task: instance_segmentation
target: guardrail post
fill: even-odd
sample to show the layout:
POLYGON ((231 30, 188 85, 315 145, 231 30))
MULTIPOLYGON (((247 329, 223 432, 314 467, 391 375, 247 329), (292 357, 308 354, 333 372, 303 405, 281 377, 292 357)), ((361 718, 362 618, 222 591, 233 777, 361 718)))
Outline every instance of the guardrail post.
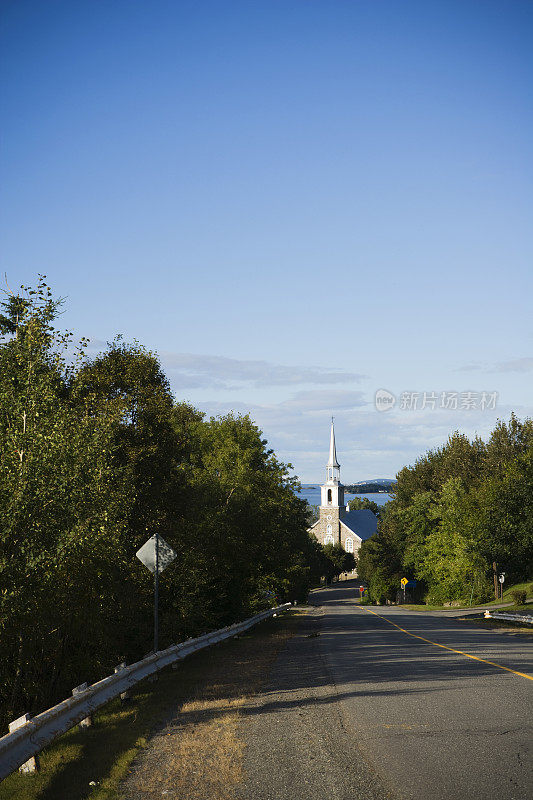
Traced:
MULTIPOLYGON (((38 772, 40 767, 38 754, 37 754, 29 759, 19 767, 19 772, 28 773, 38 772)), ((12 733, 32 719, 30 715, 26 713, 13 722, 9 723, 9 732, 12 733)))
MULTIPOLYGON (((131 698, 131 694, 130 690, 126 690, 120 694, 120 699, 123 704, 125 702, 131 698)), ((122 662, 118 665, 114 669, 115 674, 125 669, 127 665, 126 662, 122 662)))
MULTIPOLYGON (((177 660, 173 662, 171 666, 172 670, 176 670, 179 668, 180 664, 180 660, 177 660)), ((192 641, 192 637, 190 637, 182 644, 187 644, 187 642, 192 641)))
MULTIPOLYGON (((158 673, 157 671, 153 673, 152 673, 146 678, 147 682, 153 683, 158 681, 158 673)), ((147 658, 155 654, 154 650, 150 650, 143 658, 147 658)))
MULTIPOLYGON (((93 719, 91 713, 87 716, 78 723, 80 728, 84 728, 91 727, 93 723, 93 719)), ((72 695, 75 696, 87 690, 88 686, 86 682, 84 682, 72 690, 72 695)))

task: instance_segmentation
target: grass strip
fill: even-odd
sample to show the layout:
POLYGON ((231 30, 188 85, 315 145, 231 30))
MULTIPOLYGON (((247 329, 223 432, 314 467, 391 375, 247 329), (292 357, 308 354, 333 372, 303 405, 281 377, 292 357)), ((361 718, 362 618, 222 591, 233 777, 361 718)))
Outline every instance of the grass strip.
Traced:
MULTIPOLYGON (((472 622, 479 626, 489 629, 500 629, 509 632, 516 632, 529 634, 533 634, 533 624, 527 622, 521 623, 517 621, 512 621, 478 617, 467 616, 459 619, 461 621, 472 622)), ((533 606, 530 604, 523 604, 501 609, 501 613, 515 614, 524 613, 533 616, 533 606)), ((494 613, 499 613, 499 610, 495 610, 494 613)))
POLYGON ((490 629, 500 629, 506 632, 510 632, 533 635, 533 625, 526 623, 521 624, 517 622, 512 622, 500 620, 466 617, 459 620, 460 621, 471 622, 478 626, 490 629))

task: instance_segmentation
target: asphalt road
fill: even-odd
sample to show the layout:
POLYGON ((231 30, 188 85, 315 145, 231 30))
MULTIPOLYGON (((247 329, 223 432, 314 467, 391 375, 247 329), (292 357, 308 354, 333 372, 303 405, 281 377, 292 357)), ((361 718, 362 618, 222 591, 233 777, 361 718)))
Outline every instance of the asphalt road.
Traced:
POLYGON ((533 680, 516 673, 533 676, 533 636, 492 631, 435 614, 410 613, 393 607, 365 609, 354 603, 354 585, 345 583, 312 595, 315 607, 300 638, 296 636, 279 662, 269 685, 249 710, 246 763, 249 779, 243 796, 258 798, 334 798, 393 797, 402 800, 464 800, 529 800, 533 798, 532 721, 533 680))

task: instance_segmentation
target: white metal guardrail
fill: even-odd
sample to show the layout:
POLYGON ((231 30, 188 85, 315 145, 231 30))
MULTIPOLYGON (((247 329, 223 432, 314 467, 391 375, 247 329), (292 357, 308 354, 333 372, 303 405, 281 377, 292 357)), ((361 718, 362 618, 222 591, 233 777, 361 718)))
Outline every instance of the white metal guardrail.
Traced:
POLYGON ((512 621, 533 624, 533 616, 517 614, 512 614, 501 612, 492 613, 488 610, 486 610, 484 616, 485 618, 489 619, 489 618, 506 621, 512 621))
MULTIPOLYGON (((10 725, 11 732, 0 739, 0 781, 33 758, 48 744, 75 725, 90 717, 93 712, 106 703, 132 688, 135 684, 169 665, 213 644, 226 640, 291 607, 290 602, 257 614, 244 621, 173 646, 153 654, 129 666, 119 665, 114 674, 86 688, 84 684, 74 690, 72 697, 32 718, 26 715, 10 725)), ((31 771, 34 767, 28 766, 27 771, 31 771)))

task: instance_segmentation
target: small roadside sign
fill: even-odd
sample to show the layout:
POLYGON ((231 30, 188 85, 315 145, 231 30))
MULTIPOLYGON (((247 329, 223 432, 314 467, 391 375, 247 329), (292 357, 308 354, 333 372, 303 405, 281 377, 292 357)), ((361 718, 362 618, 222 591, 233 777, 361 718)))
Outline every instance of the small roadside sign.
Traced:
POLYGON ((165 568, 171 564, 178 555, 158 533, 157 533, 145 542, 145 543, 136 553, 136 557, 147 567, 154 576, 154 653, 158 652, 159 628, 158 602, 159 594, 159 576, 165 568))
POLYGON ((176 557, 176 553, 161 536, 155 535, 148 539, 145 543, 136 553, 136 557, 154 574, 156 571, 156 559, 157 561, 159 575, 176 557), (155 552, 158 548, 158 553, 155 552))
POLYGON ((402 588, 406 588, 405 587, 408 583, 409 582, 407 578, 406 579, 405 577, 401 579, 401 584, 402 588))

